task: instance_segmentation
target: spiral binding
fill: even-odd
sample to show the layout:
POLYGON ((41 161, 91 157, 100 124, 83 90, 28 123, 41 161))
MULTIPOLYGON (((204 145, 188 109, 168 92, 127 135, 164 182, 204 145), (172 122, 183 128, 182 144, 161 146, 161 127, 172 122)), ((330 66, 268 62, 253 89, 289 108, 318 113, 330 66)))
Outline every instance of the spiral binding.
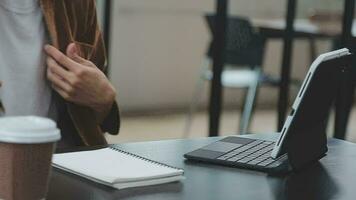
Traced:
POLYGON ((159 162, 143 157, 136 154, 131 153, 120 149, 114 146, 112 146, 108 147, 112 150, 128 155, 139 159, 142 160, 146 161, 147 162, 153 163, 153 164, 169 168, 179 170, 183 170, 183 169, 175 167, 159 162))

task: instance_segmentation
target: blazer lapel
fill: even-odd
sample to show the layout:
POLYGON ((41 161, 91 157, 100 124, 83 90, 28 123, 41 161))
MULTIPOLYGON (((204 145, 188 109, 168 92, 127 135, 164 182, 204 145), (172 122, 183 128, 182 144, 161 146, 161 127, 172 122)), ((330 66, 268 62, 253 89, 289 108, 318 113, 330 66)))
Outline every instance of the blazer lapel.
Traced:
POLYGON ((58 38, 58 34, 55 26, 54 9, 54 0, 39 0, 42 11, 46 25, 47 30, 50 38, 49 38, 53 46, 54 46, 57 48, 59 48, 58 38))

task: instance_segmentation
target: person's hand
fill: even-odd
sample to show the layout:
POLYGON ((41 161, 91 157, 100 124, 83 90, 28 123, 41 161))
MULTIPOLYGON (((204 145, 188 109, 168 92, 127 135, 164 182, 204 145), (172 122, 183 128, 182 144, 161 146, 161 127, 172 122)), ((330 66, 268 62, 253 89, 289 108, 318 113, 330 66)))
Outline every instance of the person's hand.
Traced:
POLYGON ((97 113, 97 120, 99 123, 103 121, 111 109, 116 95, 116 91, 107 78, 93 63, 79 56, 76 44, 72 43, 67 48, 66 55, 64 54, 54 47, 50 45, 46 45, 44 48, 48 56, 47 59, 47 78, 52 84, 53 89, 56 91, 66 100, 73 103, 90 107, 97 113))

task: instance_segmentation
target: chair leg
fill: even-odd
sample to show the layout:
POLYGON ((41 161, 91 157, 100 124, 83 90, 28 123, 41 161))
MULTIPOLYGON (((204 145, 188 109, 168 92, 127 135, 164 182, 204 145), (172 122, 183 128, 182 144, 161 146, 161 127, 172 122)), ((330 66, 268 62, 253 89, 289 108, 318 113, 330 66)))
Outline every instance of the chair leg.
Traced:
POLYGON ((241 103, 240 114, 240 119, 238 127, 238 133, 240 134, 242 130, 242 126, 243 122, 242 117, 244 115, 245 109, 247 107, 245 107, 247 100, 248 92, 249 88, 245 88, 241 89, 243 90, 242 105, 241 103))
POLYGON ((316 59, 317 55, 317 50, 315 38, 311 37, 310 39, 309 37, 309 49, 310 59, 310 63, 311 63, 316 59))
MULTIPOLYGON (((256 100, 257 92, 259 84, 259 78, 256 79, 256 80, 248 89, 245 102, 244 101, 243 111, 240 119, 239 130, 239 134, 246 134, 248 131, 250 125, 254 107, 256 105, 254 105, 256 100)), ((258 73, 258 77, 260 76, 260 72, 256 72, 258 73)))
POLYGON ((196 83, 195 89, 194 90, 192 99, 191 103, 189 107, 188 115, 187 116, 183 133, 183 138, 187 138, 189 136, 191 127, 193 123, 194 118, 194 114, 195 114, 197 110, 198 104, 202 96, 205 82, 205 80, 202 74, 204 74, 206 69, 206 68, 203 67, 200 73, 200 75, 196 83))
POLYGON ((185 124, 183 135, 184 133, 183 138, 187 138, 189 136, 192 124, 193 124, 194 116, 197 110, 198 104, 201 98, 203 92, 204 86, 205 81, 201 78, 199 78, 196 85, 191 103, 189 107, 189 109, 185 124))

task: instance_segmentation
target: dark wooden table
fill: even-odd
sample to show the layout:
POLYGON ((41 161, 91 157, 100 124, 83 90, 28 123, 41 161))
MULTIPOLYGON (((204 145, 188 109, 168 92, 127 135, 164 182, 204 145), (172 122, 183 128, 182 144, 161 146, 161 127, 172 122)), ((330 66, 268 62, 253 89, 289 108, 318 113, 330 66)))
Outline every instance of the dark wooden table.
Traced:
MULTIPOLYGON (((277 177, 269 176, 265 173, 208 164, 184 161, 183 154, 219 139, 220 138, 210 138, 149 142, 122 144, 119 145, 122 149, 159 161, 178 167, 184 168, 185 172, 186 180, 179 183, 173 183, 155 186, 117 190, 88 181, 79 177, 56 170, 53 171, 47 200, 112 200, 117 199, 140 200, 171 200, 175 199, 184 200, 235 200, 239 199, 246 200, 253 200, 257 199, 270 200, 274 199, 281 200, 285 199, 312 200, 351 200, 356 198, 356 145, 348 142, 334 139, 330 139, 328 143, 329 149, 328 155, 321 160, 321 162, 298 174, 291 174, 287 176, 277 177)), ((276 140, 276 134, 265 134, 263 135, 248 135, 244 137, 263 138, 270 140, 276 140)))

